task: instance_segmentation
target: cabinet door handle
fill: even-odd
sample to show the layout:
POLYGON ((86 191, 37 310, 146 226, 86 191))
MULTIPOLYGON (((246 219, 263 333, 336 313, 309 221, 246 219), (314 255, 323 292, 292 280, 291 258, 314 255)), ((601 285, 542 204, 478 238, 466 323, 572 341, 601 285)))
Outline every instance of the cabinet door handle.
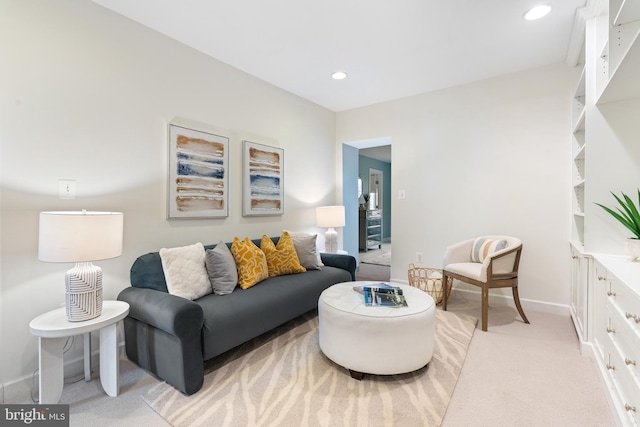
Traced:
POLYGON ((631 365, 636 366, 636 361, 634 360, 630 360, 632 359, 625 358, 625 364, 627 365, 631 365))
POLYGON ((615 370, 615 366, 613 365, 607 364, 606 367, 609 370, 615 370))
POLYGON ((636 412, 636 407, 625 403, 625 410, 627 411, 636 412))
POLYGON ((608 328, 606 329, 607 333, 615 333, 615 329, 613 328, 608 328))
POLYGON ((606 277, 600 276, 599 276, 596 278, 600 281, 606 280, 606 277))
POLYGON ((576 259, 579 257, 576 256, 572 256, 572 259, 576 259))
POLYGON ((632 314, 628 312, 626 312, 625 315, 626 318, 629 319, 634 318, 635 320, 636 316, 635 314, 632 314))
POLYGON ((616 293, 611 291, 608 291, 607 293, 607 297, 608 296, 612 297, 611 296, 615 297, 616 295, 616 293))

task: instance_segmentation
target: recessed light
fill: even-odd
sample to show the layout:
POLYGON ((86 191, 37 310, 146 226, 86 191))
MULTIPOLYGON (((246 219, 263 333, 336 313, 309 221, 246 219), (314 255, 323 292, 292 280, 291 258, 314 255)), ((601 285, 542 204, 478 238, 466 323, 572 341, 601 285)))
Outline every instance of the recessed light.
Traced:
POLYGON ((524 15, 524 19, 529 20, 536 20, 541 18, 547 15, 551 10, 551 6, 546 4, 540 5, 534 7, 527 11, 524 15))
POLYGON ((342 80, 346 78, 347 77, 347 73, 342 71, 337 71, 333 73, 332 72, 331 76, 333 79, 338 80, 342 80))

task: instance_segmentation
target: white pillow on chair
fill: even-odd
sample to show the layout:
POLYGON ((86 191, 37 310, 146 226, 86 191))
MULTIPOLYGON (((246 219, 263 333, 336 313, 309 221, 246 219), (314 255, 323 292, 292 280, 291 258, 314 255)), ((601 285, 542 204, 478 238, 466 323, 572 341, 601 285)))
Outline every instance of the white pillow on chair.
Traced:
POLYGON ((471 260, 474 262, 482 263, 488 256, 494 253, 503 249, 507 248, 508 243, 505 239, 499 240, 492 239, 485 237, 477 237, 474 242, 472 248, 471 256, 471 260))

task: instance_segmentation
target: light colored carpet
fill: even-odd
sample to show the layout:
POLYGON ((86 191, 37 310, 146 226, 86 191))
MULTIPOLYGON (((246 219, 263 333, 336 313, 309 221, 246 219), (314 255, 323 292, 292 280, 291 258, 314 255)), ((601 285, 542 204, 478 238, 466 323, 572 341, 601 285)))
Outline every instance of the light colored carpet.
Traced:
POLYGON ((390 281, 390 267, 372 264, 360 263, 356 271, 356 280, 361 281, 390 281))
MULTIPOLYGON (((615 425, 605 394, 605 387, 600 379, 592 355, 581 356, 575 332, 569 316, 560 316, 542 312, 527 311, 531 324, 522 324, 514 307, 493 304, 490 309, 488 332, 477 331, 473 336, 456 386, 441 427, 500 427, 505 426, 583 427, 587 426, 610 427, 615 425)), ((144 402, 142 396, 162 382, 123 357, 120 362, 120 394, 116 397, 107 396, 99 385, 97 364, 94 368, 93 382, 80 381, 65 386, 60 403, 70 404, 70 427, 122 427, 139 426, 166 427, 171 426, 144 402)), ((450 307, 452 312, 465 313, 474 317, 480 317, 480 300, 467 300, 467 296, 454 292, 450 307)), ((31 403, 30 396, 26 395, 2 403, 31 403)), ((402 425, 398 427, 424 427, 418 426, 402 425)))
POLYGON ((372 264, 386 266, 391 266, 391 244, 383 244, 381 249, 377 249, 359 253, 359 258, 361 263, 372 264))
POLYGON ((366 375, 362 381, 351 379, 347 370, 335 364, 323 355, 318 346, 317 316, 307 316, 225 354, 208 367, 203 388, 193 396, 185 396, 164 382, 152 388, 142 397, 154 410, 173 426, 296 426, 435 426, 440 425, 459 376, 477 320, 471 316, 438 310, 434 356, 428 366, 412 373, 388 376, 366 375))

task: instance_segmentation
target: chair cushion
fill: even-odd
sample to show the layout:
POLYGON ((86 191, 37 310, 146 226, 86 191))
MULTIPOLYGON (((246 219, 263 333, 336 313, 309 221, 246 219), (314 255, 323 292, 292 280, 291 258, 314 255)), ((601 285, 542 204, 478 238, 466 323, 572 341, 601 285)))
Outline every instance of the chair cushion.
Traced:
POLYGON ((453 263, 445 266, 445 270, 449 272, 455 273, 460 275, 466 277, 482 282, 486 282, 486 272, 484 278, 482 274, 482 269, 483 265, 481 263, 473 262, 468 263, 453 263))
POLYGON ((481 263, 490 255, 507 247, 507 241, 503 239, 499 240, 495 239, 491 239, 486 237, 479 237, 475 239, 472 247, 471 258, 473 262, 481 263))

